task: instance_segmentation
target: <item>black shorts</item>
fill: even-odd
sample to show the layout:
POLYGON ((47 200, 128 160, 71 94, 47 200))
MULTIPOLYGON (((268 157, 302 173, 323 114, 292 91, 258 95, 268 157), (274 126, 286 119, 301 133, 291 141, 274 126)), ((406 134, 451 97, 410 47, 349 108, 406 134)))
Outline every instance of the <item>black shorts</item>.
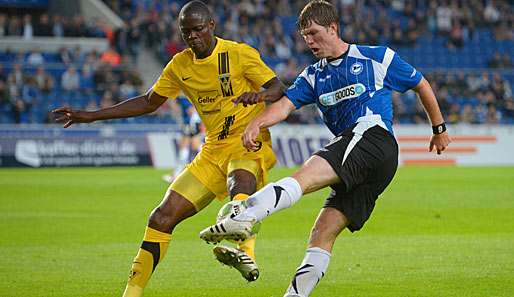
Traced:
MULTIPOLYGON (((330 207, 340 210, 350 221, 348 228, 351 232, 361 229, 371 214, 378 197, 390 183, 394 176, 398 165, 398 145, 393 136, 385 129, 377 125, 367 129, 362 134, 358 132, 354 133, 353 130, 357 124, 346 130, 315 154, 327 160, 341 180, 339 184, 331 185, 332 191, 326 201, 324 207, 330 207)), ((358 129, 362 131, 362 124, 358 129)), ((364 123, 364 129, 368 128, 364 123)))

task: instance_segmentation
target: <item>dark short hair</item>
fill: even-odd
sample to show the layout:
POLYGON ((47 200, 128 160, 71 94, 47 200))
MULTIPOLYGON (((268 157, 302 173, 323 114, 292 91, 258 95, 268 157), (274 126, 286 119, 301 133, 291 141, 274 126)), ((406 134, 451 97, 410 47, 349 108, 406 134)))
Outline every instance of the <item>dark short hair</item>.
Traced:
POLYGON ((302 30, 311 25, 312 21, 313 22, 324 27, 329 27, 331 23, 336 23, 338 34, 339 32, 339 15, 336 7, 329 2, 324 0, 313 0, 308 3, 302 10, 299 15, 298 24, 299 29, 302 30))
POLYGON ((205 20, 208 21, 212 20, 212 15, 207 5, 201 1, 197 0, 195 0, 187 3, 183 6, 179 14, 181 16, 191 15, 196 14, 200 16, 205 20))

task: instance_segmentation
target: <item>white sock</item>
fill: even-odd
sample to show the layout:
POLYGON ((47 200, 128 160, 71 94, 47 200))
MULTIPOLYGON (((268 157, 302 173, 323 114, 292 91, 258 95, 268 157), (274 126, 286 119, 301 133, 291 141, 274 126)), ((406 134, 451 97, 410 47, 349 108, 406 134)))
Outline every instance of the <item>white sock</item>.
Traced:
POLYGON ((307 297, 325 274, 330 261, 331 254, 327 251, 317 247, 313 247, 306 250, 305 256, 284 296, 285 297, 307 297))
POLYGON ((176 177, 181 173, 186 166, 188 162, 189 156, 190 153, 188 148, 181 148, 179 151, 179 155, 178 162, 174 169, 174 172, 173 176, 176 177))
POLYGON ((179 152, 179 159, 180 165, 184 165, 188 163, 189 159, 189 157, 190 153, 188 148, 181 148, 179 152))
POLYGON ((286 177, 274 183, 270 183, 257 192, 250 196, 245 202, 248 208, 239 215, 234 218, 237 220, 254 220, 261 221, 269 215, 282 209, 290 207, 300 199, 302 195, 302 191, 300 185, 294 178, 286 177))

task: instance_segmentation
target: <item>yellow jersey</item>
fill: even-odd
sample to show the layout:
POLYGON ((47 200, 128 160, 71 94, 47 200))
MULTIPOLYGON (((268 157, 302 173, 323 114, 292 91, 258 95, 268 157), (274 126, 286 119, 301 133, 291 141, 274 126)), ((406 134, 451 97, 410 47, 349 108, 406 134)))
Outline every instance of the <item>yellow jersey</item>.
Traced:
POLYGON ((266 107, 264 103, 244 107, 240 104, 234 105, 232 100, 245 92, 255 92, 260 90, 261 86, 277 75, 263 62, 258 51, 248 45, 227 40, 216 37, 217 43, 211 55, 202 59, 197 59, 191 49, 187 49, 175 55, 165 68, 153 87, 153 91, 162 96, 175 99, 182 91, 197 110, 206 128, 206 145, 237 140, 238 142, 248 123, 266 107))

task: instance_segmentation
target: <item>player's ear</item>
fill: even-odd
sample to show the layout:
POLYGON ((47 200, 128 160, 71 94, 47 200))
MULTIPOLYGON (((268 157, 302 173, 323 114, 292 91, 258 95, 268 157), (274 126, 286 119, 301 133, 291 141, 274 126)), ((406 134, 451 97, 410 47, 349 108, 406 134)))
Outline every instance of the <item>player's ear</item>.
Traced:
POLYGON ((208 25, 210 30, 214 32, 215 30, 216 24, 214 20, 210 20, 208 25))
POLYGON ((338 33, 338 25, 334 22, 332 22, 329 26, 329 33, 331 34, 333 34, 337 35, 338 33))

